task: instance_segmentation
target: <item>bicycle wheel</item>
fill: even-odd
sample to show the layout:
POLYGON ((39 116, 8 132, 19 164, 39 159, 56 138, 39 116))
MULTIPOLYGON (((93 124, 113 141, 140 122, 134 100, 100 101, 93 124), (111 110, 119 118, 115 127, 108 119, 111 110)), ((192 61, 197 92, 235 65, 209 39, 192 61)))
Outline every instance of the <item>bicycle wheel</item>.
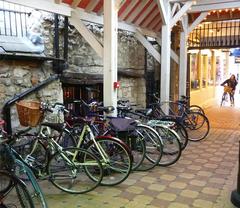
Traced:
POLYGON ((43 208, 47 208, 48 206, 46 200, 42 191, 38 183, 36 178, 33 173, 32 170, 21 161, 17 159, 15 161, 15 174, 24 181, 28 188, 28 190, 33 200, 33 202, 36 207, 43 208))
POLYGON ((0 180, 2 181, 3 178, 7 180, 8 181, 13 181, 12 186, 5 194, 1 193, 1 200, 4 204, 7 207, 26 208, 33 208, 35 207, 32 200, 31 196, 26 187, 24 183, 15 176, 9 173, 4 171, 0 171, 0 180))
POLYGON ((189 111, 198 112, 203 114, 204 116, 205 114, 205 113, 203 109, 204 108, 199 107, 201 106, 196 105, 192 105, 189 107, 189 111))
POLYGON ((60 131, 60 133, 56 140, 58 144, 64 148, 72 147, 76 147, 76 141, 74 137, 68 129, 63 129, 61 133, 60 131))
POLYGON ((95 144, 92 140, 87 143, 85 148, 89 151, 91 152, 98 157, 101 162, 103 168, 104 174, 103 178, 101 182, 102 185, 110 185, 108 186, 116 185, 126 180, 130 173, 132 169, 132 160, 133 160, 130 149, 128 147, 125 143, 118 139, 114 137, 105 136, 95 137, 96 142, 95 144))
POLYGON ((0 177, 1 175, 0 180, 0 196, 1 196, 8 192, 14 184, 14 181, 12 180, 10 179, 12 178, 7 175, 3 173, 5 172, 2 173, 1 169, 0 171, 0 177))
POLYGON ((161 159, 163 152, 163 147, 161 139, 156 131, 152 128, 146 125, 140 124, 139 123, 136 127, 136 132, 137 132, 139 137, 144 141, 146 149, 145 158, 137 169, 138 170, 142 170, 144 171, 149 170, 153 168, 157 165, 158 165, 161 159))
POLYGON ((33 171, 34 171, 34 174, 38 176, 41 176, 41 171, 46 168, 48 162, 49 156, 49 152, 47 152, 51 150, 46 148, 47 144, 46 144, 38 138, 33 141, 28 149, 26 149, 25 153, 22 155, 21 155, 25 162, 31 166, 33 171))
POLYGON ((199 141, 207 137, 210 127, 207 117, 200 113, 196 112, 189 112, 189 113, 184 115, 183 119, 183 123, 185 127, 187 130, 190 142, 191 141, 199 141))
POLYGON ((227 93, 225 91, 222 96, 221 102, 220 106, 223 106, 227 100, 227 93))
POLYGON ((47 169, 48 169, 49 179, 56 187, 66 192, 76 194, 80 194, 88 192, 96 188, 100 183, 102 179, 103 175, 103 170, 100 162, 96 156, 89 152, 80 148, 65 148, 62 152, 58 152, 53 155, 50 160, 47 169))
POLYGON ((160 166, 169 166, 177 162, 179 159, 181 155, 181 145, 179 137, 173 130, 163 125, 156 125, 155 128, 162 140, 163 144, 163 154, 161 159, 159 163, 160 166))
POLYGON ((134 131, 130 132, 122 133, 118 133, 117 132, 116 137, 121 139, 129 148, 131 150, 132 158, 133 158, 132 163, 132 170, 138 170, 136 169, 140 166, 143 161, 145 157, 146 152, 146 148, 143 136, 139 135, 137 131, 134 131))
POLYGON ((160 119, 163 121, 168 121, 172 123, 170 127, 173 130, 177 133, 180 139, 181 146, 181 150, 184 150, 185 149, 187 145, 189 140, 188 137, 188 133, 185 127, 180 122, 173 118, 167 117, 160 119))

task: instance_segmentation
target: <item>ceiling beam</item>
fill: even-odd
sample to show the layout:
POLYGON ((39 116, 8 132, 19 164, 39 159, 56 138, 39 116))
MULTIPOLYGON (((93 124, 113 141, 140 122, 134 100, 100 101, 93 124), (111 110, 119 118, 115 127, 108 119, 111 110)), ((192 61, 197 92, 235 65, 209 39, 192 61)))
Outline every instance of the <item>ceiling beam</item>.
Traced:
POLYGON ((186 12, 187 14, 187 12, 192 5, 194 3, 191 1, 187 2, 186 2, 182 8, 177 12, 171 20, 170 23, 170 28, 172 28, 181 18, 186 12))
POLYGON ((208 14, 208 12, 202 12, 194 22, 188 27, 186 35, 187 34, 188 35, 190 33, 201 23, 208 14))
POLYGON ((171 16, 173 17, 176 11, 178 10, 178 12, 181 8, 180 4, 178 3, 174 3, 174 4, 171 11, 171 16))
POLYGON ((162 22, 165 26, 167 22, 167 14, 165 10, 165 5, 164 4, 169 2, 161 0, 156 0, 160 13, 162 20, 162 22))
POLYGON ((84 23, 80 20, 80 17, 78 13, 74 12, 72 13, 72 17, 69 18, 70 24, 72 24, 78 31, 88 43, 102 59, 103 57, 103 48, 102 44, 98 41, 93 33, 89 30, 88 29, 84 23))
POLYGON ((160 55, 160 54, 153 46, 144 36, 144 35, 139 32, 141 31, 136 31, 135 36, 138 41, 146 48, 149 53, 150 54, 154 57, 157 62, 160 63, 161 56, 160 55))
POLYGON ((82 0, 73 0, 73 3, 72 1, 71 7, 75 9, 79 4, 81 1, 82 0))
POLYGON ((61 4, 62 2, 62 0, 55 0, 53 1, 57 4, 61 4))
POLYGON ((201 5, 196 5, 192 6, 192 9, 188 12, 190 13, 199 12, 215 10, 225 9, 240 8, 240 1, 231 1, 233 2, 217 3, 201 5))
MULTIPOLYGON (((171 49, 170 55, 173 60, 178 64, 179 64, 179 57, 173 49, 171 49)), ((157 43, 161 46, 161 38, 157 37, 156 39, 157 43)))
POLYGON ((155 19, 156 15, 160 16, 158 15, 159 13, 158 9, 156 9, 150 14, 151 15, 147 17, 147 19, 143 22, 144 23, 140 25, 145 28, 146 26, 147 28, 147 26, 153 19, 154 17, 155 19))
POLYGON ((118 17, 120 20, 124 20, 128 15, 129 13, 135 6, 138 2, 137 0, 133 1, 131 1, 131 2, 122 14, 118 17))
POLYGON ((149 1, 144 0, 146 1, 141 1, 141 2, 138 6, 138 8, 134 10, 127 20, 128 22, 132 22, 141 11, 148 2, 149 1))
POLYGON ((85 9, 86 12, 91 12, 96 6, 99 2, 97 1, 99 0, 94 0, 96 1, 91 1, 87 6, 85 9))
POLYGON ((44 11, 53 13, 58 14, 65 16, 71 16, 72 8, 71 9, 68 5, 62 4, 57 4, 53 2, 55 1, 37 0, 26 0, 22 1, 16 0, 6 0, 6 2, 8 2, 24 6, 44 11))
POLYGON ((155 4, 153 1, 147 8, 144 12, 145 13, 141 14, 141 16, 136 20, 135 24, 138 25, 146 18, 147 15, 148 17, 149 12, 154 8, 155 4))
MULTIPOLYGON (((118 27, 119 29, 135 33, 137 30, 137 29, 141 31, 141 33, 147 36, 152 37, 157 37, 161 34, 143 28, 137 27, 133 25, 128 24, 123 22, 118 22, 118 27)), ((79 14, 79 18, 84 21, 90 22, 98 24, 103 25, 103 16, 99 16, 93 13, 90 13, 84 12, 84 10, 80 8, 77 8, 76 10, 78 13, 79 14)))

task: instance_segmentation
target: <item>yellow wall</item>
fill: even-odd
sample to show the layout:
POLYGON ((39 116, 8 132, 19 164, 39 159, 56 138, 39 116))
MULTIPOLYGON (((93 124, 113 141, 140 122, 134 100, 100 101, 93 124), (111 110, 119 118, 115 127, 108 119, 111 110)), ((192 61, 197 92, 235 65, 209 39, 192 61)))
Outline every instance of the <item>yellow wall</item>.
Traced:
POLYGON ((191 91, 190 95, 191 99, 191 105, 194 104, 201 106, 204 108, 211 106, 216 104, 217 100, 216 96, 216 87, 212 86, 209 86, 209 87, 198 90, 191 91))

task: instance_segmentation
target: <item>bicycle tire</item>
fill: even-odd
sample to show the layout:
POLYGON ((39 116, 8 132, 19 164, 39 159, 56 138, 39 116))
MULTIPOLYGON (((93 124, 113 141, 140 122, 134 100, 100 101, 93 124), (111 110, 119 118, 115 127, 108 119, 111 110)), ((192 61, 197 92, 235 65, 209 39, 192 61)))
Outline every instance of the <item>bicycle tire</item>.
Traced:
POLYGON ((190 112, 187 114, 185 114, 182 120, 183 122, 183 124, 187 130, 189 136, 189 140, 192 141, 198 141, 202 140, 206 138, 209 132, 210 128, 210 126, 208 118, 204 115, 200 113, 196 112, 190 112))
POLYGON ((160 166, 169 166, 174 164, 178 161, 181 156, 181 152, 182 153, 180 140, 178 134, 173 130, 163 125, 156 125, 155 128, 158 133, 162 139, 163 145, 163 154, 161 159, 159 163, 160 166))
POLYGON ((15 162, 15 174, 24 181, 28 188, 28 192, 29 191, 31 195, 35 206, 41 208, 48 208, 48 206, 46 200, 42 191, 38 183, 36 178, 31 169, 20 160, 16 159, 15 162))
POLYGON ((186 129, 182 123, 175 119, 176 118, 171 117, 167 116, 169 117, 164 117, 159 120, 165 121, 169 121, 174 123, 174 125, 170 128, 173 130, 177 133, 180 138, 181 148, 181 150, 184 150, 188 144, 189 138, 188 133, 186 129))
POLYGON ((14 175, 9 172, 0 170, 0 178, 9 178, 9 180, 13 182, 12 185, 12 187, 4 194, 3 201, 5 206, 8 206, 6 205, 10 204, 17 208, 35 208, 35 207, 30 194, 27 189, 26 185, 19 179, 14 175))
POLYGON ((107 133, 114 137, 121 139, 129 148, 131 151, 132 159, 133 157, 132 164, 132 169, 133 171, 138 169, 138 168, 144 160, 146 152, 146 148, 144 140, 137 132, 138 131, 122 132, 114 132, 110 131, 107 133))
POLYGON ((202 107, 201 107, 197 105, 190 105, 189 110, 192 111, 202 113, 204 116, 205 114, 205 113, 202 107))
MULTIPOLYGON (((9 179, 12 179, 8 177, 8 175, 1 174, 4 175, 0 177, 0 194, 3 195, 8 192, 11 188, 13 186, 14 182, 14 181, 9 179)), ((4 170, 0 170, 0 173, 4 172, 2 171, 4 170)))
POLYGON ((138 132, 139 136, 141 136, 145 144, 146 149, 145 158, 137 169, 137 170, 146 171, 151 169, 158 165, 161 159, 163 152, 163 147, 161 138, 157 132, 151 127, 143 124, 138 124, 136 127, 136 131, 138 132))
POLYGON ((50 158, 47 169, 49 175, 49 179, 54 186, 65 192, 75 194, 81 194, 86 193, 95 189, 100 183, 102 179, 103 175, 103 170, 100 162, 97 157, 90 152, 83 149, 74 147, 70 147, 62 150, 62 152, 57 152, 50 158), (90 178, 89 174, 91 168, 92 173, 90 178), (94 174, 94 180, 92 179, 94 174))
POLYGON ((226 100, 227 93, 225 91, 222 96, 221 102, 220 106, 224 106, 223 105, 226 100))
POLYGON ((31 144, 29 148, 29 149, 26 150, 25 155, 21 155, 24 160, 32 169, 34 173, 37 177, 41 177, 41 173, 47 166, 49 158, 49 154, 51 154, 51 150, 46 147, 48 145, 44 143, 45 142, 40 140, 42 139, 36 138, 31 144))
POLYGON ((117 138, 109 136, 100 136, 95 138, 95 139, 97 143, 101 148, 104 152, 105 156, 109 158, 105 162, 102 156, 97 149, 95 144, 92 140, 87 143, 85 147, 88 151, 90 151, 97 156, 102 163, 104 174, 103 178, 101 182, 101 185, 113 186, 121 183, 128 178, 129 175, 132 169, 132 164, 133 158, 131 152, 129 148, 124 142, 117 138))
POLYGON ((74 137, 68 129, 63 129, 59 136, 58 136, 56 141, 57 141, 58 144, 64 148, 72 147, 76 147, 77 144, 75 139, 74 137))

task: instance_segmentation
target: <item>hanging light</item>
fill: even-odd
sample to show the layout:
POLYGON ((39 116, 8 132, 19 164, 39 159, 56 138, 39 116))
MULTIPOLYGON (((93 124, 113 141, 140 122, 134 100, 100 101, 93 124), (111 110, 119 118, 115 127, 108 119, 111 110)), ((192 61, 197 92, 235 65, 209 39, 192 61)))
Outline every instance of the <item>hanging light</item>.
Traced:
POLYGON ((228 9, 225 9, 226 12, 228 12, 228 9))
POLYGON ((235 11, 234 7, 232 10, 233 11, 235 11))
POLYGON ((213 13, 217 12, 215 11, 217 10, 213 10, 213 13))
POLYGON ((223 12, 221 11, 223 10, 219 10, 219 13, 223 12))

